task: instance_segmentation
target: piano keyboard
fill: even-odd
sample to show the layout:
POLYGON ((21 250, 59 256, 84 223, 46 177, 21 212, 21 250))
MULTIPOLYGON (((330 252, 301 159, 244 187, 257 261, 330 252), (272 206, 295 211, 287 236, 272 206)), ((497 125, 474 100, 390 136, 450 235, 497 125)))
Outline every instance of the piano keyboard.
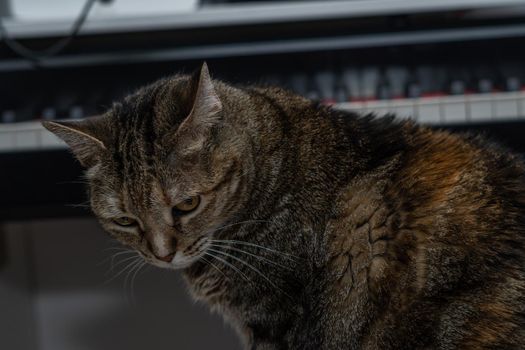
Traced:
MULTIPOLYGON (((398 98, 386 100, 367 100, 337 103, 330 101, 324 101, 337 109, 353 111, 359 113, 374 113, 380 116, 392 113, 401 118, 409 118, 423 124, 432 125, 476 124, 491 122, 500 122, 521 120, 525 121, 525 89, 520 91, 506 92, 469 94, 463 95, 430 96, 415 98, 398 98)), ((62 149, 66 147, 64 143, 42 127, 39 121, 28 121, 26 122, 0 124, 0 152, 27 151, 62 149)))

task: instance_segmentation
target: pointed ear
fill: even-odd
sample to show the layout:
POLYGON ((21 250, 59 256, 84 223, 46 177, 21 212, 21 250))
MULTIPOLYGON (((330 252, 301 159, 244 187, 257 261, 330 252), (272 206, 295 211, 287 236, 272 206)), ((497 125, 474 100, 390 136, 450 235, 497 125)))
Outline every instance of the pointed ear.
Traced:
POLYGON ((99 116, 77 121, 43 121, 42 124, 45 128, 63 140, 70 148, 72 152, 84 167, 88 168, 93 166, 99 162, 101 156, 107 149, 102 136, 103 132, 102 117, 99 116))
POLYGON ((218 96, 215 91, 206 63, 204 63, 200 71, 192 107, 190 113, 180 125, 177 130, 175 136, 179 145, 184 148, 184 152, 190 152, 199 149, 204 143, 206 139, 210 134, 211 129, 220 121, 220 113, 222 109, 222 104, 218 96))

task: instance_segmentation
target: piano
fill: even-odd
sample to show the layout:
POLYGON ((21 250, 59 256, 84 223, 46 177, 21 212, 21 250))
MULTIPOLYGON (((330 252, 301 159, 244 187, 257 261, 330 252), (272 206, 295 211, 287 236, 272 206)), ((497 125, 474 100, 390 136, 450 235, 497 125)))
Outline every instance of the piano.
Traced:
MULTIPOLYGON (((39 125, 41 120, 85 118, 102 112, 117 100, 141 86, 164 76, 182 71, 189 73, 196 69, 206 60, 214 77, 241 85, 250 84, 278 85, 338 109, 381 115, 392 114, 434 127, 462 131, 481 131, 520 152, 525 151, 522 134, 525 130, 525 6, 522 0, 425 0, 368 0, 334 1, 295 1, 216 5, 216 1, 194 13, 151 18, 95 19, 88 21, 78 37, 61 53, 43 61, 36 67, 0 44, 0 216, 0 220, 55 215, 86 215, 86 210, 73 206, 85 201, 84 189, 77 183, 82 170, 65 150, 65 145, 39 125)), ((27 23, 6 20, 4 24, 12 37, 31 47, 44 47, 66 35, 70 24, 61 22, 43 24, 27 23)))

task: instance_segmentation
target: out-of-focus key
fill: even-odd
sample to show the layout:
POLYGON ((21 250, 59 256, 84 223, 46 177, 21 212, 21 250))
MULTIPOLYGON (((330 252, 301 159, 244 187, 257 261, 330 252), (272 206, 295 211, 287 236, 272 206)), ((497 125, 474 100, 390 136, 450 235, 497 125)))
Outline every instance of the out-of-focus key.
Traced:
POLYGON ((408 77, 408 71, 406 68, 399 66, 393 66, 387 68, 385 72, 386 79, 390 88, 391 97, 395 99, 402 98, 405 96, 405 87, 407 83, 408 77))
POLYGON ((5 110, 1 112, 1 117, 0 119, 2 123, 12 123, 16 122, 16 114, 14 110, 5 110))
POLYGON ((467 96, 467 101, 470 112, 468 118, 471 122, 481 122, 488 121, 492 120, 495 113, 495 110, 491 94, 486 93, 484 94, 476 94, 467 96))
POLYGON ((335 103, 334 93, 335 91, 335 77, 332 71, 320 71, 315 74, 315 82, 321 99, 323 103, 327 104, 331 104, 335 103))
POLYGON ((449 90, 450 94, 455 95, 464 95, 466 90, 466 86, 464 82, 460 80, 454 80, 450 83, 449 90))
POLYGON ((335 99, 337 103, 342 103, 348 101, 349 97, 346 86, 343 80, 339 78, 335 88, 335 99))
POLYGON ((420 98, 416 105, 416 117, 419 122, 427 124, 439 124, 443 122, 441 105, 439 97, 434 98, 430 97, 428 98, 420 98))
POLYGON ((361 91, 359 73, 357 69, 352 68, 348 68, 343 70, 343 79, 347 92, 349 96, 349 100, 352 101, 360 100, 362 96, 361 91))
POLYGON ((69 118, 72 119, 77 119, 84 118, 85 116, 82 106, 75 105, 70 108, 69 114, 69 118))
POLYGON ((489 79, 483 78, 478 81, 478 91, 481 93, 489 93, 493 92, 494 88, 493 82, 489 79))
POLYGON ((15 147, 19 150, 31 149, 35 149, 39 148, 40 142, 40 136, 37 130, 18 130, 15 135, 15 147))
POLYGON ((414 99, 395 99, 390 101, 389 102, 389 110, 398 116, 402 118, 406 118, 415 119, 415 108, 414 103, 415 105, 414 99))
POLYGON ((291 76, 290 81, 291 88, 297 93, 304 96, 307 94, 308 83, 308 79, 306 74, 304 73, 296 73, 291 76))
POLYGON ((385 100, 375 100, 373 101, 368 101, 364 103, 366 113, 372 113, 376 115, 377 116, 383 116, 389 113, 391 113, 390 108, 390 104, 385 100))
POLYGON ((51 107, 46 107, 42 109, 42 119, 47 120, 53 120, 57 117, 55 108, 51 107))
POLYGON ((519 118, 519 93, 513 92, 509 92, 507 93, 501 93, 493 95, 493 100, 495 112, 494 118, 498 120, 514 119, 519 118))
POLYGON ((15 150, 15 135, 12 131, 8 129, 9 130, 4 130, 0 131, 0 152, 15 150))
POLYGON ((40 139, 41 147, 46 149, 51 148, 65 148, 66 146, 64 142, 46 129, 42 129, 40 132, 40 139))
POLYGON ((519 92, 519 97, 520 95, 519 102, 520 102, 518 108, 519 106, 519 114, 520 118, 525 118, 525 90, 521 90, 523 91, 519 92))
POLYGON ((444 123, 449 124, 462 124, 467 123, 467 102, 465 96, 461 95, 456 96, 448 96, 443 99, 442 103, 443 115, 444 123))
POLYGON ((507 91, 516 92, 521 90, 521 83, 519 78, 517 77, 509 77, 505 79, 505 90, 507 91))
POLYGON ((316 85, 314 80, 310 80, 308 83, 308 87, 306 95, 306 97, 310 99, 315 101, 319 101, 321 99, 320 96, 320 94, 317 85, 316 85))
POLYGON ((379 69, 374 67, 365 67, 361 72, 360 79, 360 83, 362 91, 362 98, 366 100, 374 100, 378 97, 376 95, 378 84, 379 86, 380 74, 379 69))

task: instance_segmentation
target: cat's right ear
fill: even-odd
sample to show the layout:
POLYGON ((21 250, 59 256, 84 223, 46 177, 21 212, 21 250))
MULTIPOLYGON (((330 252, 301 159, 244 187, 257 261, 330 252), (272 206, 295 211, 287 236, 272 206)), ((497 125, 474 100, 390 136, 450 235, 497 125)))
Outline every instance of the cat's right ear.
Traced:
POLYGON ((101 123, 103 117, 98 116, 76 121, 43 121, 42 125, 48 130, 64 141, 70 148, 72 152, 84 167, 88 168, 93 166, 98 163, 102 154, 107 151, 107 145, 103 142, 101 123))
POLYGON ((179 148, 188 153, 201 149, 203 145, 210 135, 212 128, 220 122, 220 113, 222 110, 222 104, 215 90, 213 82, 206 63, 204 63, 201 68, 199 75, 193 78, 195 87, 195 92, 193 97, 192 106, 188 116, 184 120, 178 128, 175 134, 175 139, 177 140, 179 148))

